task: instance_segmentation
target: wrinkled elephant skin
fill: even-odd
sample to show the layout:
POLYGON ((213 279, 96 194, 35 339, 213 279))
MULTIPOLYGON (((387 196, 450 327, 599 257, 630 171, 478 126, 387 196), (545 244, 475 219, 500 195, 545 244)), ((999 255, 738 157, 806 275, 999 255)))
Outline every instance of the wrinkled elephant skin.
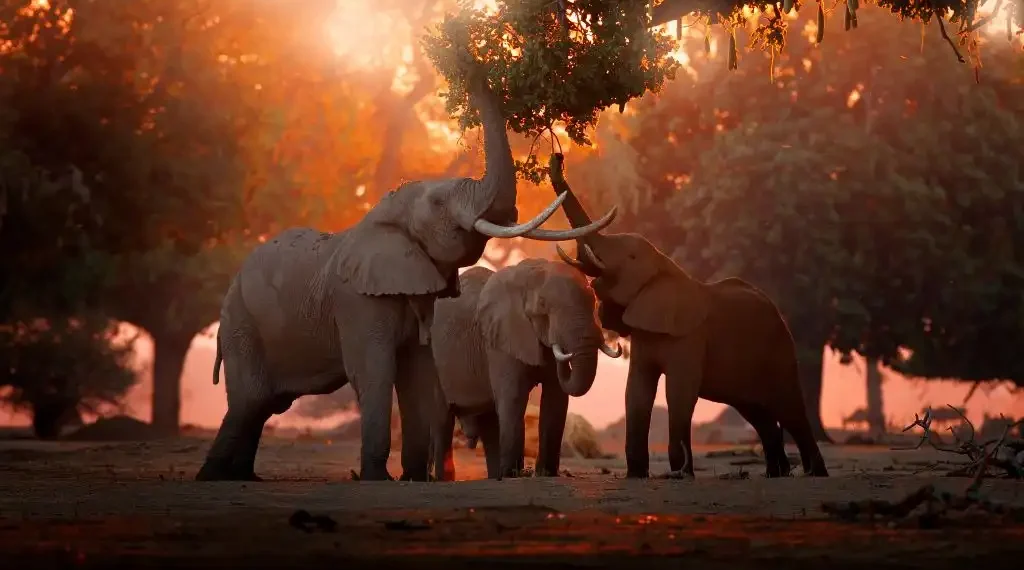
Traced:
MULTIPOLYGON (((782 429, 790 432, 798 446, 805 474, 827 476, 827 470, 809 423, 799 381, 795 346, 791 333, 774 302, 754 286, 734 277, 711 283, 698 282, 641 235, 630 233, 594 233, 577 241, 576 260, 559 250, 562 259, 595 279, 590 283, 599 300, 602 326, 630 338, 631 350, 626 392, 626 451, 628 476, 646 478, 649 474, 648 434, 659 379, 664 374, 669 417, 669 457, 671 469, 692 476, 691 421, 699 397, 733 406, 757 431, 765 451, 768 477, 787 475, 791 469, 784 448, 782 429)), ((551 179, 557 194, 568 196, 562 207, 574 227, 587 225, 589 218, 562 175, 561 155, 552 156, 551 179)))
MULTIPOLYGON (((559 199, 525 224, 514 225, 517 219, 515 169, 499 99, 488 87, 485 73, 475 72, 470 81, 470 101, 480 112, 484 133, 486 173, 481 180, 467 178, 409 182, 384 196, 357 225, 340 233, 328 234, 305 228, 290 229, 258 246, 245 260, 222 303, 214 378, 216 384, 222 357, 225 369, 228 410, 197 480, 254 479, 254 462, 263 426, 271 416, 286 411, 297 397, 309 394, 326 394, 351 381, 357 394, 361 417, 361 480, 390 479, 386 466, 390 451, 390 420, 393 389, 397 394, 401 419, 403 479, 426 480, 429 457, 429 419, 437 389, 428 333, 434 299, 458 296, 458 269, 476 263, 490 237, 517 237, 553 241, 573 238, 578 230, 546 230, 538 227, 558 208, 559 199)), ((611 211, 602 224, 609 224, 615 213, 611 211)))
POLYGON ((595 317, 595 298, 582 274, 562 264, 538 259, 530 259, 495 272, 477 266, 461 275, 461 297, 436 301, 432 331, 432 349, 439 376, 443 402, 435 414, 434 447, 435 476, 442 481, 454 479, 451 451, 454 417, 458 414, 468 436, 478 436, 483 444, 490 478, 516 476, 524 467, 525 416, 530 391, 539 384, 542 388, 539 434, 540 449, 535 470, 538 475, 557 475, 569 396, 583 396, 593 386, 599 350, 614 355, 613 351, 603 345, 603 335, 595 317))

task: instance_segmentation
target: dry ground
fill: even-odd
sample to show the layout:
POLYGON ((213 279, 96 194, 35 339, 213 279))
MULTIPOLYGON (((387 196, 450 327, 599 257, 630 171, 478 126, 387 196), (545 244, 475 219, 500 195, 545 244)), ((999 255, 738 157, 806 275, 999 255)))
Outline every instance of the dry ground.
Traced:
MULTIPOLYGON (((398 567, 508 567, 528 562, 534 567, 620 567, 629 563, 624 557, 646 556, 645 566, 720 568, 963 568, 971 562, 991 568, 1018 567, 1024 548, 1024 526, 979 523, 931 530, 897 528, 881 523, 851 523, 829 520, 820 509, 822 501, 901 498, 927 482, 959 494, 967 484, 965 479, 941 476, 944 460, 957 459, 931 451, 894 451, 876 447, 824 446, 832 477, 827 479, 797 477, 767 480, 756 457, 706 457, 708 449, 696 450, 697 480, 625 480, 623 460, 568 460, 566 477, 449 483, 351 482, 350 470, 357 468, 358 444, 271 439, 263 442, 256 471, 269 480, 261 483, 200 483, 192 481, 210 441, 184 439, 144 443, 112 443, 0 441, 0 568, 43 567, 206 567, 232 565, 248 568, 291 567, 311 563, 398 567), (300 528, 289 520, 298 509, 332 518, 337 528, 300 528)), ((992 479, 982 489, 991 499, 1024 507, 1024 483, 992 479)), ((483 459, 470 450, 459 450, 456 459, 461 479, 483 476, 483 459)), ((663 455, 654 454, 653 472, 668 471, 663 455)), ((401 472, 394 452, 391 473, 401 472)))

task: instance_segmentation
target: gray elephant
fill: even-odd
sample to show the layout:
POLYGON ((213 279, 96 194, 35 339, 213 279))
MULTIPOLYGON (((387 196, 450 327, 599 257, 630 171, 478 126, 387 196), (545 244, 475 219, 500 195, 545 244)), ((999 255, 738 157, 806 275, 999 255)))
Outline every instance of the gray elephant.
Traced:
MULTIPOLYGON (((750 284, 734 277, 711 283, 697 281, 642 236, 632 233, 593 233, 578 241, 576 260, 557 247, 561 259, 594 278, 592 286, 598 298, 602 326, 632 340, 626 391, 626 443, 627 475, 647 478, 649 470, 648 435, 657 386, 661 375, 666 375, 666 395, 669 413, 669 456, 671 469, 692 477, 691 423, 693 411, 699 397, 733 406, 755 429, 763 443, 767 477, 788 475, 791 469, 784 449, 783 428, 791 434, 798 446, 805 473, 816 476, 829 475, 807 418, 799 380, 794 340, 780 312, 770 298, 750 284)), ((556 193, 569 197, 562 205, 573 227, 585 227, 590 220, 562 175, 562 156, 556 153, 551 160, 551 177, 556 193)))
POLYGON ((468 438, 482 440, 489 478, 516 476, 524 467, 524 420, 530 391, 539 384, 542 388, 539 433, 539 451, 535 468, 536 475, 557 475, 569 396, 580 397, 591 389, 597 372, 598 350, 616 359, 622 352, 606 346, 595 313, 595 297, 584 276, 561 263, 531 258, 496 272, 476 266, 460 276, 461 297, 436 301, 431 332, 433 354, 438 373, 442 407, 436 412, 433 447, 436 479, 454 480, 451 446, 455 419, 458 415, 468 438))
POLYGON ((490 238, 522 236, 540 240, 561 240, 592 231, 610 222, 614 215, 582 232, 537 229, 559 206, 558 200, 529 222, 516 226, 516 174, 499 100, 487 85, 486 74, 478 69, 469 85, 471 104, 480 112, 484 133, 486 173, 480 181, 468 178, 409 182, 386 195, 352 228, 332 235, 307 228, 289 229, 255 249, 243 263, 223 300, 213 381, 217 382, 221 357, 225 366, 228 409, 197 480, 256 479, 253 468, 262 428, 271 415, 283 413, 301 395, 329 393, 352 381, 361 413, 361 478, 367 481, 390 479, 386 464, 391 450, 390 421, 393 390, 397 392, 401 420, 403 479, 426 480, 429 455, 429 415, 436 382, 427 336, 434 299, 459 296, 457 269, 476 263, 490 238))

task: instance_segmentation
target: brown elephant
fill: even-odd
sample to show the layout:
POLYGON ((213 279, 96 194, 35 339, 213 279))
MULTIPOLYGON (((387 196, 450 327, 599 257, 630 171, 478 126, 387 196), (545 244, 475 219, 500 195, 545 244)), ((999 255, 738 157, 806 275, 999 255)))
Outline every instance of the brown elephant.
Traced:
MULTIPOLYGON (((628 476, 647 477, 649 472, 648 434, 657 386, 662 373, 666 378, 666 395, 669 413, 669 457, 671 469, 692 477, 691 420, 698 397, 732 406, 756 429, 765 450, 766 474, 770 477, 789 475, 790 467, 784 448, 783 429, 791 433, 798 447, 805 473, 816 476, 829 475, 807 419, 799 380, 794 340, 781 314, 769 297, 749 283, 735 277, 707 284, 696 280, 642 236, 634 233, 594 233, 577 240, 577 259, 573 259, 558 247, 561 259, 594 278, 591 284, 600 302, 599 315, 604 327, 632 340, 626 392, 626 451, 628 476)), ((551 177, 556 193, 568 196, 562 207, 573 227, 584 227, 590 220, 563 177, 560 153, 551 158, 551 177)))
POLYGON ((440 480, 454 480, 451 446, 455 417, 459 417, 468 438, 479 438, 483 442, 489 478, 516 476, 524 467, 525 416, 530 392, 539 384, 542 388, 539 430, 539 451, 534 473, 541 476, 557 476, 569 397, 583 396, 591 389, 596 375, 599 350, 612 358, 621 357, 621 349, 607 348, 595 312, 596 299, 584 276, 564 264, 541 259, 528 259, 495 272, 476 266, 460 275, 461 294, 458 298, 440 299, 435 303, 431 346, 439 378, 441 407, 435 412, 434 447, 435 477, 440 480))
POLYGON ((484 133, 485 173, 482 179, 460 178, 408 182, 383 197, 354 227, 331 235, 308 228, 292 228, 258 246, 244 261, 223 300, 213 380, 217 383, 222 356, 225 367, 228 409, 197 480, 255 479, 254 462, 263 426, 272 415, 285 412, 298 396, 331 393, 350 381, 356 391, 361 420, 361 478, 367 481, 390 479, 386 465, 390 454, 392 394, 397 392, 402 429, 402 478, 417 480, 427 479, 430 449, 429 426, 436 374, 429 348, 429 326, 434 299, 458 295, 458 268, 476 264, 490 238, 525 237, 538 240, 560 240, 570 238, 566 232, 538 228, 559 207, 557 200, 531 221, 518 225, 516 174, 500 98, 490 87, 484 70, 478 69, 469 83, 471 104, 479 110, 484 133))

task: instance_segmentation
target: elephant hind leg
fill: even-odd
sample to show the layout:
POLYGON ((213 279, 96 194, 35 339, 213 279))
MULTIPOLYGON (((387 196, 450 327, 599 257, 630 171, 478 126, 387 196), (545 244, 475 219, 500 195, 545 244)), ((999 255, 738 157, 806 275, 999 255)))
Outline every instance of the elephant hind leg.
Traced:
POLYGON ((804 473, 811 476, 828 477, 828 472, 804 407, 804 402, 797 375, 795 362, 791 372, 787 373, 778 386, 783 389, 788 385, 794 388, 792 395, 787 399, 780 399, 775 414, 779 421, 780 426, 791 435, 799 450, 804 473))
POLYGON ((230 350, 225 356, 226 389, 228 393, 228 410, 196 479, 201 481, 220 480, 259 480, 254 471, 254 464, 264 424, 279 408, 287 409, 292 400, 276 397, 270 387, 260 339, 253 330, 233 330, 228 337, 230 350))
POLYGON ((264 425, 272 414, 266 407, 255 405, 237 405, 228 409, 205 461, 196 476, 197 481, 232 480, 255 481, 262 480, 254 472, 255 455, 258 449, 264 425))
POLYGON ((782 428, 765 408, 756 404, 732 405, 741 415, 756 431, 761 441, 765 456, 766 470, 766 477, 771 478, 789 476, 791 471, 789 461, 785 451, 782 428))

